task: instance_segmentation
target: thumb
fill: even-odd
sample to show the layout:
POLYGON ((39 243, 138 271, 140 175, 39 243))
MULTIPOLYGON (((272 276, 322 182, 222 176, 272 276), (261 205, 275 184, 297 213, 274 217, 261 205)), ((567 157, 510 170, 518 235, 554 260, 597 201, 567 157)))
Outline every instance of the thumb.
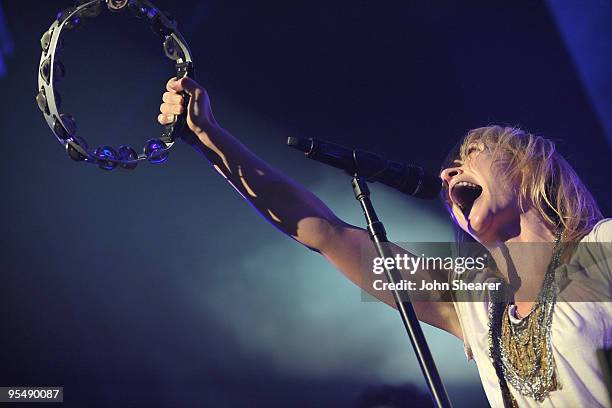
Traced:
POLYGON ((180 92, 184 91, 191 96, 202 91, 202 86, 192 79, 188 77, 184 77, 178 80, 170 80, 168 85, 169 90, 176 92, 180 92))

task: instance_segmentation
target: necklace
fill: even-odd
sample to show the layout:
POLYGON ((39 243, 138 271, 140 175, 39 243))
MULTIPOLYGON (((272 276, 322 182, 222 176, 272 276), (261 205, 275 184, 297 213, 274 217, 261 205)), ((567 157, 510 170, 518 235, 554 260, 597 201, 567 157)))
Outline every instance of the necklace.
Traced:
POLYGON ((509 382, 521 395, 533 398, 541 403, 551 392, 561 388, 555 370, 555 365, 551 345, 551 326, 557 291, 555 272, 560 263, 561 247, 561 230, 555 236, 552 256, 543 281, 541 290, 531 312, 518 323, 512 322, 508 312, 509 303, 497 293, 492 291, 492 298, 489 304, 489 350, 500 384, 505 407, 514 407, 518 406, 508 387, 509 382))

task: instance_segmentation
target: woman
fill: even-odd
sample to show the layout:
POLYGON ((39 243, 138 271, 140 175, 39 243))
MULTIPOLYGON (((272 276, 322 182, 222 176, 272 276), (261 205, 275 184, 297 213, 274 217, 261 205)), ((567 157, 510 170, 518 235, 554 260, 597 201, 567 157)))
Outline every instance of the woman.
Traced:
MULTIPOLYGON (((574 243, 602 242, 606 245, 612 242, 612 221, 604 220, 593 198, 567 163, 554 149, 552 142, 512 128, 489 127, 470 131, 441 173, 445 200, 454 221, 466 235, 486 248, 495 263, 486 273, 477 274, 474 279, 484 281, 500 279, 508 283, 514 294, 508 303, 503 299, 476 298, 451 301, 420 301, 413 304, 420 320, 449 332, 464 341, 468 356, 475 358, 491 406, 539 406, 546 407, 604 406, 610 404, 594 350, 612 346, 610 287, 610 256, 593 257, 597 251, 585 250, 579 259, 598 268, 580 268, 581 274, 568 267, 580 251, 574 243), (557 281, 556 275, 563 265, 566 279, 557 281), (573 279, 578 275, 587 279, 573 279)), ((372 268, 361 261, 376 256, 367 232, 342 221, 317 197, 261 160, 215 121, 206 90, 189 78, 168 81, 157 121, 165 125, 183 112, 181 91, 190 95, 187 122, 191 132, 184 138, 211 161, 217 171, 273 225, 305 246, 320 253, 357 285, 394 307, 391 293, 374 290, 372 268)), ((394 246, 395 254, 407 254, 404 249, 394 246)), ((439 271, 425 271, 432 276, 439 271)))

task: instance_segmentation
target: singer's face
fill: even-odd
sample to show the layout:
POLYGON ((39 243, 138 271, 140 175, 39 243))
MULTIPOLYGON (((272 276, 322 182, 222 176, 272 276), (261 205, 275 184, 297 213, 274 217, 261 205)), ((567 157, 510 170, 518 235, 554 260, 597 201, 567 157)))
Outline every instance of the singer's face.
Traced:
POLYGON ((456 160, 452 167, 444 169, 441 174, 448 195, 447 199, 455 222, 465 231, 481 243, 492 242, 505 239, 516 230, 520 214, 518 202, 518 180, 511 180, 501 171, 499 162, 494 160, 489 150, 480 145, 473 145, 468 150, 468 154, 465 160, 456 160))

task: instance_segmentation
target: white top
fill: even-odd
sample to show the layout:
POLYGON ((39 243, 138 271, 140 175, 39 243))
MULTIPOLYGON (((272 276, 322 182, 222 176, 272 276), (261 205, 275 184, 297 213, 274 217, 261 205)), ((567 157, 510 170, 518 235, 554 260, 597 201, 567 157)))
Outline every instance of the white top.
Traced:
MULTIPOLYGON (((606 219, 599 222, 588 235, 582 239, 581 243, 594 242, 607 243, 595 251, 582 251, 581 261, 588 266, 581 270, 579 274, 570 273, 570 284, 561 290, 553 312, 551 343, 558 379, 563 389, 554 391, 541 403, 520 394, 509 383, 508 386, 519 407, 536 407, 540 408, 557 407, 612 407, 603 378, 601 367, 596 354, 597 349, 612 347, 612 254, 610 250, 612 241, 612 219, 606 219), (577 302, 579 298, 589 301, 577 302), (574 301, 564 301, 564 297, 574 301), (563 295, 571 292, 569 297, 563 295)), ((488 331, 488 304, 488 298, 472 302, 454 302, 462 328, 467 358, 475 360, 486 395, 492 407, 504 407, 498 378, 489 354, 488 331)), ((484 275, 482 281, 494 281, 499 279, 484 275)), ((586 248, 593 248, 592 244, 586 248)))

